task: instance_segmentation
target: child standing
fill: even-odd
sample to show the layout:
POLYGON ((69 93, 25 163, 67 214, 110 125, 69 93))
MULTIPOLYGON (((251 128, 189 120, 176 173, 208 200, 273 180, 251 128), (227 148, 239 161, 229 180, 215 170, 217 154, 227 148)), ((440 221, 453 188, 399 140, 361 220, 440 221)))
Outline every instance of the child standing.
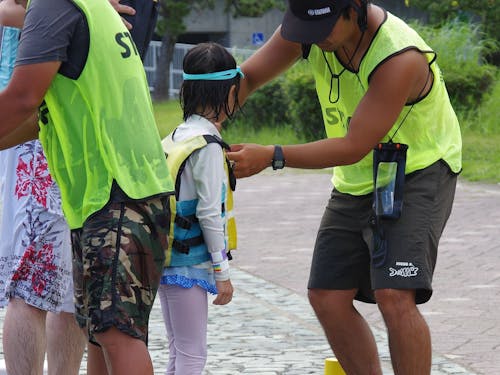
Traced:
POLYGON ((173 250, 167 256, 167 266, 164 270, 159 293, 169 344, 169 359, 167 374, 190 375, 201 374, 207 359, 207 319, 208 311, 207 292, 218 295, 212 303, 223 306, 232 300, 233 289, 229 276, 228 252, 235 247, 235 226, 231 211, 234 180, 231 169, 225 155, 224 144, 220 138, 221 123, 232 115, 239 106, 237 94, 242 73, 230 53, 221 45, 214 43, 202 43, 190 50, 183 60, 184 80, 180 93, 184 122, 162 141, 170 171, 176 180, 177 216, 174 228, 173 250))

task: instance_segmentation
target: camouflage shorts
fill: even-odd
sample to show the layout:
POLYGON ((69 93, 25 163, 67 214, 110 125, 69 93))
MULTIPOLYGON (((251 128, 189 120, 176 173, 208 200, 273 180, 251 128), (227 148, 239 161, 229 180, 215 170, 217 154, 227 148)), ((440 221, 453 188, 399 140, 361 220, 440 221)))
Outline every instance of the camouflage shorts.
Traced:
POLYGON ((81 327, 88 329, 90 343, 96 343, 93 335, 114 326, 123 332, 147 342, 148 320, 159 285, 165 258, 164 250, 168 240, 170 210, 167 197, 156 198, 144 201, 110 202, 105 207, 88 218, 82 229, 72 231, 73 260, 76 318, 81 327))

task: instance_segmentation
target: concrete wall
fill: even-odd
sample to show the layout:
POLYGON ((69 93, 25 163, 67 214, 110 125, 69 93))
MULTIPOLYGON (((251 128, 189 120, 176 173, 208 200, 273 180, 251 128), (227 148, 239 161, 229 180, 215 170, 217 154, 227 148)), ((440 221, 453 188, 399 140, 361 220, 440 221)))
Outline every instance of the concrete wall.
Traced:
POLYGON ((188 33, 224 33, 228 32, 229 16, 224 13, 224 0, 217 0, 214 9, 192 10, 188 17, 184 21, 187 26, 188 33))
MULTIPOLYGON (((193 10, 190 15, 186 18, 185 22, 187 26, 187 33, 179 38, 179 42, 193 44, 208 40, 218 42, 228 47, 245 48, 256 48, 262 43, 268 40, 277 27, 281 22, 283 15, 283 11, 276 9, 271 10, 261 17, 243 17, 235 18, 224 12, 224 0, 217 0, 214 9, 193 10)), ((374 0, 373 3, 382 6, 392 13, 406 20, 413 18, 419 18, 425 20, 424 12, 418 12, 411 8, 406 8, 404 0, 374 0)))
POLYGON ((180 38, 180 41, 184 43, 197 43, 204 39, 218 42, 230 47, 247 48, 254 48, 258 46, 270 37, 280 23, 283 15, 282 11, 275 9, 271 10, 261 17, 241 17, 235 18, 224 12, 224 0, 218 0, 214 9, 193 10, 185 21, 187 28, 187 33, 180 38))
POLYGON ((229 32, 230 36, 230 47, 247 48, 254 48, 259 46, 259 43, 262 43, 269 39, 281 22, 283 15, 282 11, 275 9, 268 12, 261 17, 256 18, 252 17, 231 18, 229 32))

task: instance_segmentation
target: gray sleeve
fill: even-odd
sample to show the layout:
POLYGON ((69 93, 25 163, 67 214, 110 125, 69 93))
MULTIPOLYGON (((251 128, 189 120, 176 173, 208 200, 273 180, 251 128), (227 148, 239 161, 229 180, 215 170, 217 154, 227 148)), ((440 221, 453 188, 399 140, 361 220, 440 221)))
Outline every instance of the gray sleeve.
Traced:
POLYGON ((83 16, 78 8, 69 0, 32 0, 28 7, 18 49, 16 65, 21 65, 55 61, 65 62, 68 58, 68 50, 74 33, 78 24, 81 23, 83 16))

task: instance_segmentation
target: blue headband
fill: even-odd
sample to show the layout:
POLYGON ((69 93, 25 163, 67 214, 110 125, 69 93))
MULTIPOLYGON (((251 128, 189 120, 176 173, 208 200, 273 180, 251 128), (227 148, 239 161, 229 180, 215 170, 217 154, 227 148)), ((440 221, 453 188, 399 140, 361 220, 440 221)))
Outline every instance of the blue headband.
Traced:
POLYGON ((186 80, 224 80, 231 79, 235 77, 239 74, 244 79, 244 75, 239 66, 235 68, 237 69, 232 69, 218 72, 214 72, 201 74, 190 74, 183 72, 183 79, 186 80))

